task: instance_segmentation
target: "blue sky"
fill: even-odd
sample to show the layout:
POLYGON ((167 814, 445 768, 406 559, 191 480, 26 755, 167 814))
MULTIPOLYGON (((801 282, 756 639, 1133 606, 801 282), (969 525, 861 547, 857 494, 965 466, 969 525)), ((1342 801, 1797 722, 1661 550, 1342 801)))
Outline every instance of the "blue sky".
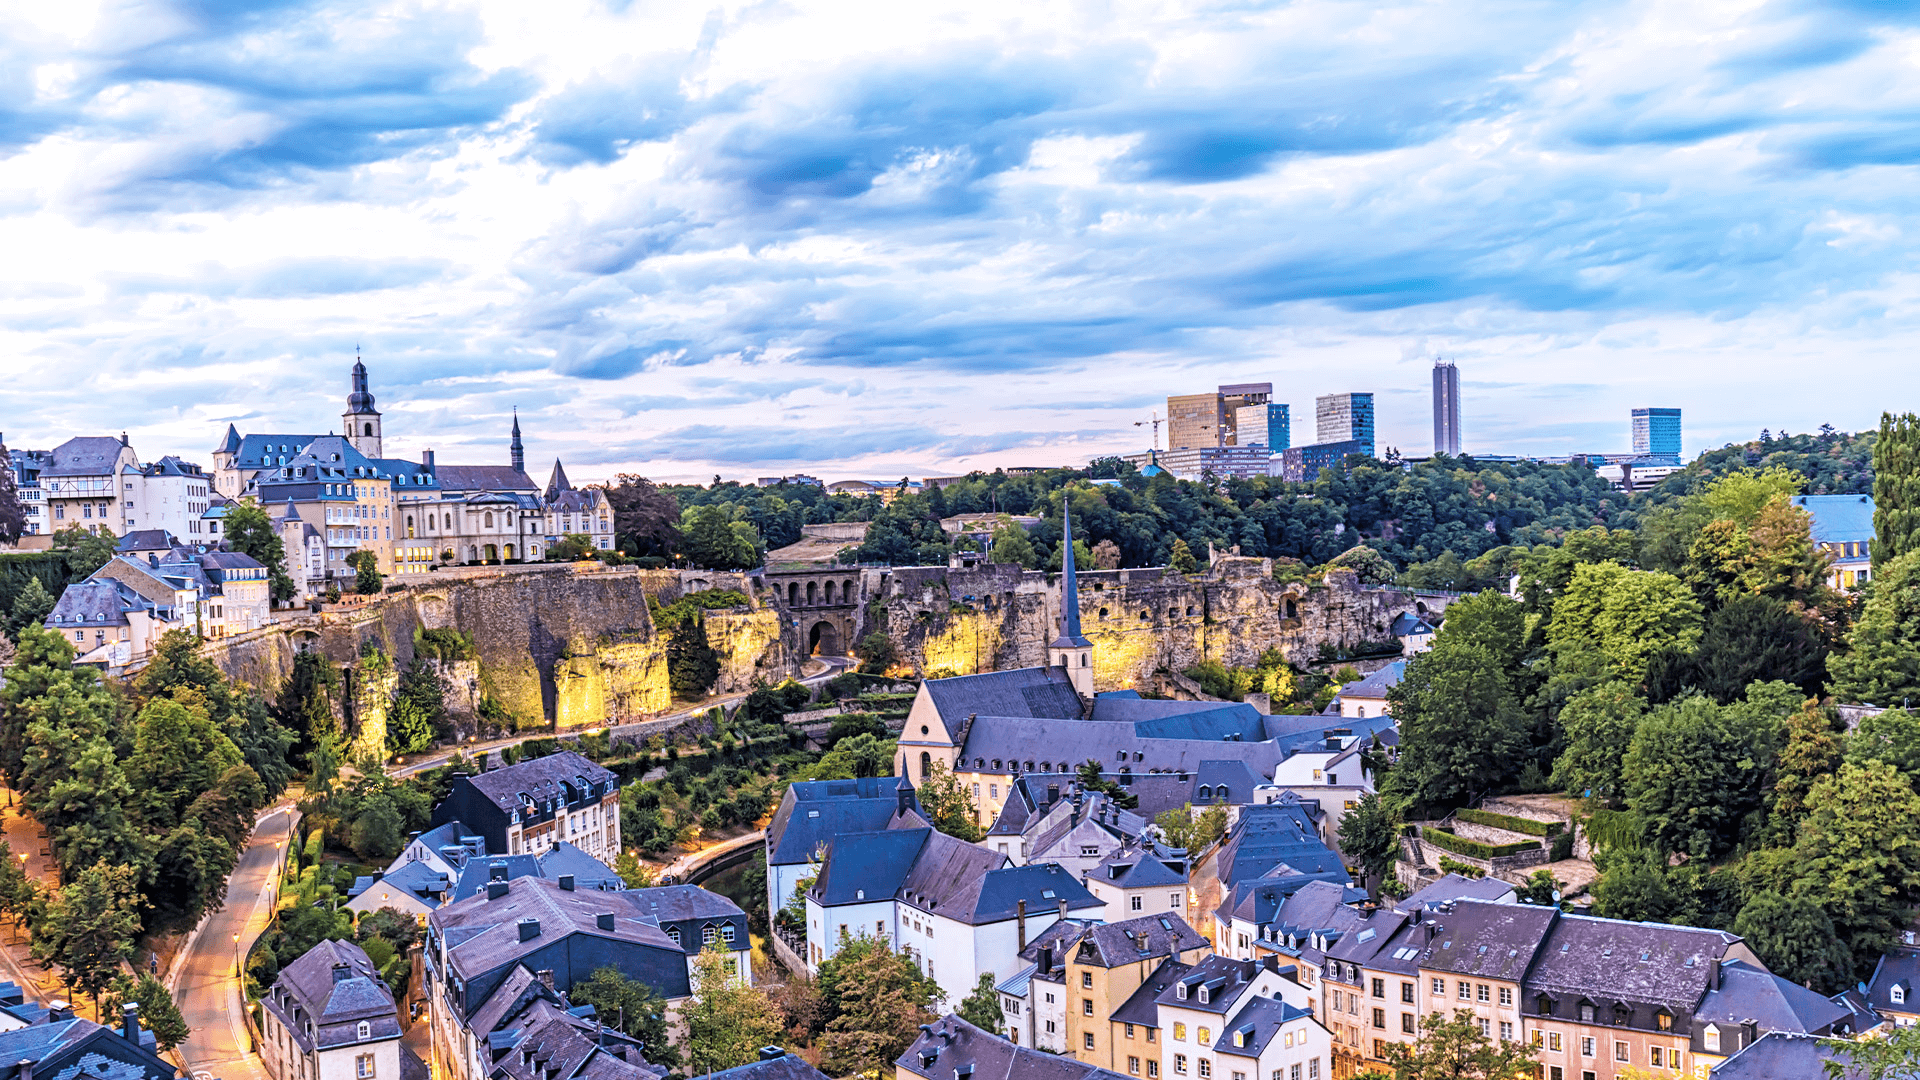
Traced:
POLYGON ((1382 442, 1415 454, 1429 447, 1428 369, 1437 355, 1460 364, 1469 451, 1625 450, 1631 406, 1682 406, 1689 452, 1772 430, 1872 426, 1882 409, 1913 409, 1920 305, 1909 229, 1920 230, 1920 9, 1905 3, 1259 3, 662 3, 564 0, 376 4, 186 0, 16 5, 0 17, 0 399, 0 431, 16 447, 126 429, 143 455, 206 455, 223 429, 317 431, 337 424, 356 345, 368 359, 392 450, 476 463, 502 457, 508 414, 517 406, 536 462, 563 456, 576 480, 633 470, 665 479, 810 471, 830 479, 1072 462, 1146 446, 1143 420, 1170 394, 1270 379, 1308 442, 1315 395, 1375 391, 1382 442))

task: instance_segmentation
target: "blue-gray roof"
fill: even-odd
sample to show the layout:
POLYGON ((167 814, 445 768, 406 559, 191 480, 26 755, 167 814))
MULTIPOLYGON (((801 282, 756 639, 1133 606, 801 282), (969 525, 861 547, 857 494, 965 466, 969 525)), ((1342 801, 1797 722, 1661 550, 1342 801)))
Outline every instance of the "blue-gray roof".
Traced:
POLYGON ((576 888, 622 889, 625 882, 615 870, 570 842, 563 841, 544 852, 537 858, 541 875, 550 880, 557 880, 565 874, 575 877, 576 888))
POLYGON ((982 879, 976 903, 964 916, 949 912, 941 912, 962 922, 978 924, 1016 918, 1019 901, 1025 900, 1028 911, 1044 910, 1065 901, 1069 911, 1105 906, 1076 879, 1055 862, 997 869, 989 872, 982 879))
POLYGON ((1342 696, 1355 696, 1371 698, 1381 698, 1403 678, 1407 662, 1402 659, 1391 663, 1357 681, 1345 684, 1339 689, 1342 696))
POLYGON ((449 896, 449 902, 466 899, 486 892, 486 883, 491 880, 512 881, 527 877, 542 877, 539 860, 530 854, 490 856, 484 859, 470 859, 461 871, 449 896))
POLYGON ((1876 1012, 1894 1011, 1910 1013, 1920 1008, 1920 997, 1916 997, 1916 988, 1920 980, 1920 951, 1910 947, 1895 947, 1881 957, 1867 985, 1868 1002, 1876 1012), (1890 990, 1896 984, 1902 986, 1904 1002, 1897 1004, 1892 1001, 1890 990))
POLYGON ((447 891, 451 883, 447 877, 423 861, 413 861, 402 865, 379 880, 378 884, 383 885, 394 891, 407 893, 415 900, 432 909, 441 903, 440 896, 447 891))
POLYGON ((812 891, 817 901, 826 906, 889 900, 898 892, 932 829, 902 829, 843 834, 834 839, 812 891))
POLYGON ((1081 719, 1081 702, 1064 672, 1051 666, 990 672, 944 679, 928 680, 922 684, 951 731, 970 716, 997 716, 1030 718, 1081 719))
MULTIPOLYGON (((848 780, 798 782, 792 785, 776 810, 767 830, 768 861, 772 865, 803 864, 811 860, 839 834, 885 830, 897 811, 899 800, 894 776, 848 780)), ((914 821, 926 824, 916 813, 914 821)))
POLYGON ((711 1072, 706 1075, 706 1080, 828 1080, 827 1076, 800 1058, 790 1053, 786 1053, 718 1072, 711 1072))
POLYGON ((1110 1017, 1111 1021, 1136 1024, 1152 1028, 1159 1027, 1159 1014, 1156 999, 1171 988, 1176 981, 1185 977, 1194 970, 1193 966, 1170 958, 1154 970, 1110 1017))
POLYGON ((1744 961, 1728 959, 1721 966, 1719 987, 1708 992, 1694 1011, 1696 1021, 1736 1024, 1753 1020, 1762 1031, 1777 1031, 1798 1034, 1824 1035, 1831 1033, 1835 1024, 1853 1015, 1850 1008, 1744 961))
POLYGON ((1810 528, 1812 540, 1818 543, 1871 541, 1875 538, 1874 517, 1875 503, 1870 495, 1812 495, 1794 497, 1790 500, 1793 505, 1808 512, 1811 517, 1810 528))
POLYGON ((1285 1025, 1311 1015, 1308 1011, 1271 997, 1255 997, 1227 1022, 1214 1045, 1216 1052, 1257 1058, 1268 1044, 1285 1025))
POLYGON ((1515 894, 1515 885, 1496 878, 1471 878, 1449 871, 1440 878, 1418 890, 1397 903, 1396 907, 1408 911, 1455 900, 1468 899, 1498 902, 1515 894))
POLYGON ((1247 806, 1228 836, 1217 857, 1220 881, 1229 886, 1264 876, 1284 865, 1300 875, 1326 875, 1328 880, 1348 881, 1344 865, 1320 838, 1310 815, 1296 800, 1247 806))
MULTIPOLYGON (((1824 1063, 1836 1057, 1836 1049, 1825 1039, 1781 1033, 1768 1033, 1712 1069, 1713 1080, 1820 1080, 1828 1076, 1824 1063)), ((1862 1080, 1866 1071, 1850 1066, 1843 1075, 1845 1080, 1862 1080)))

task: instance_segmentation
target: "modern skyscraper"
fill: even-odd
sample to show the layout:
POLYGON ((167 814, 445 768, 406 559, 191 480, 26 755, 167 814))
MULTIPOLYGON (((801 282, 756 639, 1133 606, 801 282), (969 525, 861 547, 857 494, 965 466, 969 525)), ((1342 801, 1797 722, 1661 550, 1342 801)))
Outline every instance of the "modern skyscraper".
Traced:
POLYGON ((1222 384, 1213 393, 1172 396, 1167 399, 1168 449, 1221 447, 1238 444, 1236 429, 1239 410, 1248 406, 1268 404, 1272 393, 1272 383, 1222 384))
POLYGON ((1668 459, 1678 465, 1682 449, 1682 410, 1677 408, 1637 408, 1632 410, 1633 451, 1638 455, 1668 459))
POLYGON ((1290 447, 1290 410, 1288 404, 1267 402, 1240 406, 1235 413, 1235 445, 1243 446, 1262 445, 1276 452, 1290 447))
POLYGON ((1451 361, 1436 360, 1432 373, 1433 451, 1437 455, 1459 456, 1461 449, 1458 379, 1457 369, 1451 361))
POLYGON ((1359 444, 1361 449, 1354 451, 1372 456, 1375 451, 1375 419, 1373 394, 1368 392, 1325 395, 1316 398, 1316 442, 1320 444, 1350 442, 1359 444))

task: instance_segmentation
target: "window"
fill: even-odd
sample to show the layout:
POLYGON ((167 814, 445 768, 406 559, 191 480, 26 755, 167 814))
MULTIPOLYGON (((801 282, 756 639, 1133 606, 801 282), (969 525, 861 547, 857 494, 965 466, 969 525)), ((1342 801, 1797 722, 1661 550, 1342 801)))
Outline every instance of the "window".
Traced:
POLYGON ((1581 1055, 1584 1057, 1593 1057, 1595 1052, 1595 1040, 1591 1037, 1583 1037, 1581 1040, 1581 1055))
POLYGON ((1177 1075, 1183 1075, 1187 1073, 1187 1059, 1185 1054, 1176 1054, 1174 1058, 1174 1073, 1177 1075))
POLYGON ((1197 1075, 1204 1079, 1212 1077, 1211 1060, 1205 1057, 1201 1057, 1196 1060, 1197 1068, 1197 1075))
POLYGON ((1401 1029, 1403 1033, 1412 1034, 1416 1034, 1416 1021, 1414 1015, 1410 1013, 1401 1013, 1401 1029))
POLYGON ((1093 1016, 1093 1003, 1091 999, 1083 999, 1083 1016, 1093 1016))
POLYGON ((1656 1068, 1664 1067, 1665 1063, 1664 1056, 1665 1053, 1664 1048, 1657 1046, 1650 1048, 1650 1064, 1656 1068))
POLYGON ((1489 984, 1477 984, 1476 991, 1476 1000, 1481 1003, 1486 1003, 1491 1000, 1489 984))
POLYGON ((1093 1032, 1089 1031, 1083 1034, 1084 1048, 1091 1050, 1095 1048, 1095 1036, 1093 1032))
POLYGON ((713 944, 717 936, 717 928, 711 925, 706 925, 702 931, 702 941, 703 945, 709 945, 713 944))
POLYGON ((1197 1029, 1197 1042, 1204 1046, 1209 1046, 1212 1041, 1209 1027, 1202 1026, 1197 1029))
POLYGON ((375 1077, 375 1056, 371 1054, 356 1055, 355 1062, 355 1075, 362 1080, 375 1077))
POLYGON ((1386 1027, 1386 1014, 1384 1009, 1378 1008, 1372 1009, 1372 1027, 1384 1030, 1386 1027))
POLYGON ((1187 1037, 1187 1033, 1186 1024, 1177 1021, 1173 1026, 1173 1038, 1179 1041, 1186 1041, 1187 1037))
POLYGON ((1130 898, 1130 909, 1134 911, 1141 911, 1143 907, 1143 897, 1136 895, 1130 898))
POLYGON ((1146 1063, 1147 1071, 1146 1075, 1150 1078, 1157 1078, 1160 1074, 1159 1067, 1159 1063, 1156 1059, 1149 1058, 1146 1063))
POLYGON ((1170 894, 1170 904, 1172 908, 1180 908, 1183 895, 1177 891, 1170 894))
POLYGON ((1484 1017, 1477 1018, 1478 1029, 1481 1035, 1486 1038, 1492 1038, 1492 1030, 1491 1021, 1484 1017))
POLYGON ((1589 1002, 1583 1002, 1579 1004, 1577 1012, 1579 1020, 1583 1023, 1593 1023, 1595 1019, 1595 1008, 1593 1004, 1589 1002))
POLYGON ((1716 1025, 1710 1024, 1703 1031, 1703 1048, 1710 1052, 1720 1052, 1720 1040, 1719 1031, 1716 1025))
POLYGON ((1134 1024, 1128 1023, 1124 1025, 1123 1035, 1126 1039, 1134 1039, 1135 1035, 1134 1024))
POLYGON ((723 940, 730 945, 734 943, 736 931, 734 925, 728 924, 720 927, 720 933, 723 940))
POLYGON ((356 1038, 359 1040, 365 1040, 371 1037, 371 1024, 365 1020, 358 1023, 356 1030, 356 1038))
POLYGON ((1503 1041, 1512 1041, 1513 1037, 1513 1023, 1506 1021, 1499 1022, 1499 1038, 1503 1041))
POLYGON ((1548 1037, 1547 1047, 1550 1051, 1557 1052, 1561 1052, 1564 1050, 1562 1033, 1558 1032, 1549 1032, 1548 1037))
POLYGON ((1139 1056, 1130 1055, 1127 1060, 1128 1073, 1131 1075, 1139 1075, 1139 1056))
POLYGON ((1511 1006, 1514 1001, 1514 990, 1510 987, 1501 987, 1499 993, 1499 1004, 1503 1006, 1511 1006))
POLYGON ((1083 971, 1081 977, 1081 985, 1085 988, 1091 988, 1093 985, 1093 977, 1091 971, 1083 971))
POLYGON ((1457 987, 1457 996, 1459 1000, 1466 1001, 1471 1000, 1472 994, 1472 984, 1463 980, 1458 982, 1457 987))
POLYGON ((1631 1060, 1630 1055, 1629 1044, 1623 1041, 1615 1041, 1614 1053, 1615 1061, 1626 1062, 1631 1060))
POLYGON ((1146 1030, 1146 1042, 1153 1043, 1157 1041, 1157 1029, 1149 1026, 1146 1030))
POLYGON ((1371 981, 1371 992, 1373 997, 1378 998, 1383 998, 1386 996, 1384 979, 1380 978, 1373 978, 1371 981))
POLYGON ((1319 1058, 1315 1057, 1310 1059, 1307 1064, 1307 1076, 1308 1080, 1319 1080, 1320 1076, 1319 1058))
POLYGON ((1657 1029, 1664 1032, 1672 1030, 1673 1019, 1672 1015, 1662 1008, 1656 1012, 1655 1020, 1657 1029))
POLYGON ((1444 996, 1446 989, 1446 984, 1444 979, 1440 978, 1433 978, 1431 981, 1431 991, 1434 996, 1444 996))
POLYGON ((1401 1002, 1410 1004, 1415 1002, 1415 987, 1413 983, 1409 982, 1401 982, 1401 1002))
POLYGON ((1047 1033, 1055 1033, 1057 1030, 1055 1020, 1050 1019, 1045 1021, 1045 1029, 1047 1033))

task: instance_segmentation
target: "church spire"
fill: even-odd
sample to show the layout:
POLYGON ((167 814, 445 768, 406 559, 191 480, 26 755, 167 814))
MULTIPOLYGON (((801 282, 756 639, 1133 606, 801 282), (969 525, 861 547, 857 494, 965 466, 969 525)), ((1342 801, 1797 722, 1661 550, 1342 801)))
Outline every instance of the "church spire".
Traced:
POLYGON ((517 418, 517 406, 514 410, 510 444, 511 454, 511 466, 517 471, 524 471, 524 449, 521 435, 521 431, 517 418))
POLYGON ((1063 667, 1074 688, 1082 697, 1091 698, 1094 692, 1091 665, 1092 644, 1081 632, 1076 566, 1071 531, 1070 504, 1063 496, 1062 568, 1060 636, 1048 647, 1053 666, 1063 667))

